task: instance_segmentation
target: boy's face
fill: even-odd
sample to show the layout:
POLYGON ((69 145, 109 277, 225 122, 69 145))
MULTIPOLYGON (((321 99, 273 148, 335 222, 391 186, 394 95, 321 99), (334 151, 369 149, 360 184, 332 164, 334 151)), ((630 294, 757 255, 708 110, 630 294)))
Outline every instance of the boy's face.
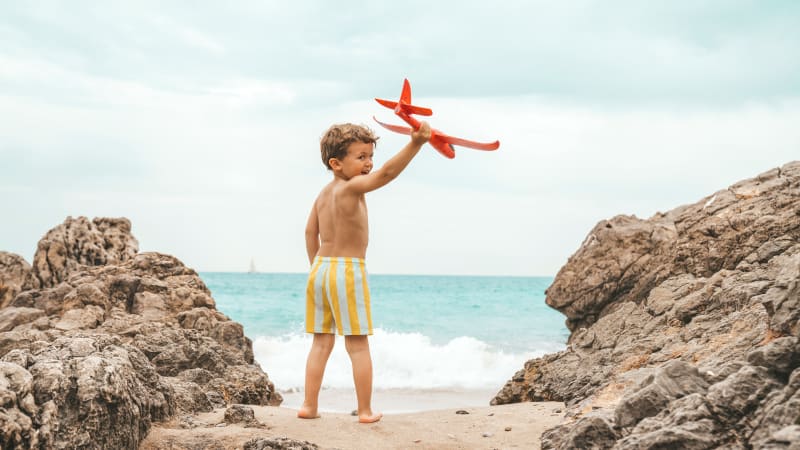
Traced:
POLYGON ((337 162, 332 164, 335 171, 338 167, 345 179, 349 179, 361 175, 366 175, 372 170, 373 166, 374 144, 370 143, 354 142, 348 148, 347 155, 341 160, 334 160, 337 162))

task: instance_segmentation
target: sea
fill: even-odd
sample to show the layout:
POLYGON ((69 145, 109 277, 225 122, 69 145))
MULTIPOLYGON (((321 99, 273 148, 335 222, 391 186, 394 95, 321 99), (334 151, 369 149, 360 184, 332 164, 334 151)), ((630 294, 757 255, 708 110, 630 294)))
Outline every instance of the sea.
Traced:
MULTIPOLYGON (((487 406, 493 397, 527 360, 564 349, 568 334, 563 315, 545 304, 545 290, 552 282, 552 277, 450 276, 369 274, 374 334, 369 340, 373 364, 373 409, 386 413, 400 413, 453 408, 487 406)), ((312 337, 304 332, 306 274, 205 272, 200 274, 212 293, 219 311, 243 325, 245 333, 252 340, 255 358, 284 398, 283 407, 296 408, 302 404, 305 364, 312 337)), ((351 412, 356 405, 351 368, 342 337, 338 337, 325 373, 319 408, 324 412, 351 412)))

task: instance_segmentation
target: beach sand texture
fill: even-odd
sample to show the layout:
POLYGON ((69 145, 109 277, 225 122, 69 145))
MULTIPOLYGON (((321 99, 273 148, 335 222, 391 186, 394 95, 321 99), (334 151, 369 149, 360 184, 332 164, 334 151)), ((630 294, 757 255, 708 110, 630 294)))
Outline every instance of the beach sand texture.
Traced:
POLYGON ((140 450, 206 448, 241 448, 250 439, 261 437, 286 437, 315 444, 322 449, 356 450, 361 449, 496 449, 516 448, 521 449, 539 448, 541 433, 563 421, 564 404, 557 402, 538 402, 464 409, 468 414, 457 414, 458 408, 402 414, 387 414, 380 422, 368 425, 359 424, 351 414, 328 413, 315 420, 296 419, 296 410, 283 407, 251 406, 261 427, 247 427, 242 424, 217 425, 224 422, 225 409, 221 408, 209 413, 199 414, 192 418, 197 428, 183 429, 180 419, 154 426, 141 446, 140 450))

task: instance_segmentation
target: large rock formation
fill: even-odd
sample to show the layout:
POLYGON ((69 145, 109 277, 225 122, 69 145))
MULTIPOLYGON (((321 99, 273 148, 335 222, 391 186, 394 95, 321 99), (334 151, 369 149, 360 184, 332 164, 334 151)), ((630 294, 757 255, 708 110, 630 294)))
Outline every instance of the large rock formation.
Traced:
POLYGON ((243 333, 243 327, 216 310, 212 295, 196 272, 172 256, 156 253, 139 253, 127 219, 93 219, 80 218, 68 220, 47 233, 39 244, 32 268, 19 256, 0 251, 0 448, 137 448, 153 421, 162 421, 179 414, 207 411, 230 404, 278 404, 282 401, 267 376, 253 359, 252 343, 243 333))
POLYGON ((793 162, 722 190, 699 201, 644 220, 622 215, 600 222, 559 272, 547 293, 547 303, 565 314, 570 332, 567 350, 529 361, 503 388, 491 403, 549 400, 566 401, 569 407, 568 421, 544 435, 544 448, 785 448, 800 442, 800 197, 800 162, 793 162))

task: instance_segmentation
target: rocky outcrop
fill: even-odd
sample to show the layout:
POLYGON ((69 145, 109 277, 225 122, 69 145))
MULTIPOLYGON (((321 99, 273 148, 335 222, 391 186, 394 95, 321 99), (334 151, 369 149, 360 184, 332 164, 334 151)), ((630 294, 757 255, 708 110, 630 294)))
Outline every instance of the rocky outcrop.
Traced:
POLYGON ((500 391, 491 403, 549 400, 566 401, 569 407, 568 421, 543 436, 544 448, 577 448, 590 441, 597 448, 785 448, 800 435, 800 344, 800 162, 793 162, 736 184, 694 203, 642 220, 629 216, 618 216, 598 223, 548 288, 546 302, 566 315, 570 334, 567 350, 527 362, 500 391))
POLYGON ((84 217, 73 218, 69 216, 64 223, 48 231, 38 244, 33 263, 33 273, 43 287, 52 287, 65 280, 68 275, 82 267, 120 264, 131 259, 138 253, 138 241, 132 236, 130 220, 123 218, 96 218, 91 221, 84 217))
POLYGON ((216 310, 212 295, 198 275, 174 257, 157 253, 137 253, 137 242, 130 234, 130 223, 125 219, 69 219, 48 233, 39 244, 32 269, 17 255, 0 254, 0 279, 6 288, 0 313, 0 448, 137 448, 153 422, 233 404, 277 405, 282 401, 266 375, 253 359, 252 342, 244 335, 242 326, 216 310))

